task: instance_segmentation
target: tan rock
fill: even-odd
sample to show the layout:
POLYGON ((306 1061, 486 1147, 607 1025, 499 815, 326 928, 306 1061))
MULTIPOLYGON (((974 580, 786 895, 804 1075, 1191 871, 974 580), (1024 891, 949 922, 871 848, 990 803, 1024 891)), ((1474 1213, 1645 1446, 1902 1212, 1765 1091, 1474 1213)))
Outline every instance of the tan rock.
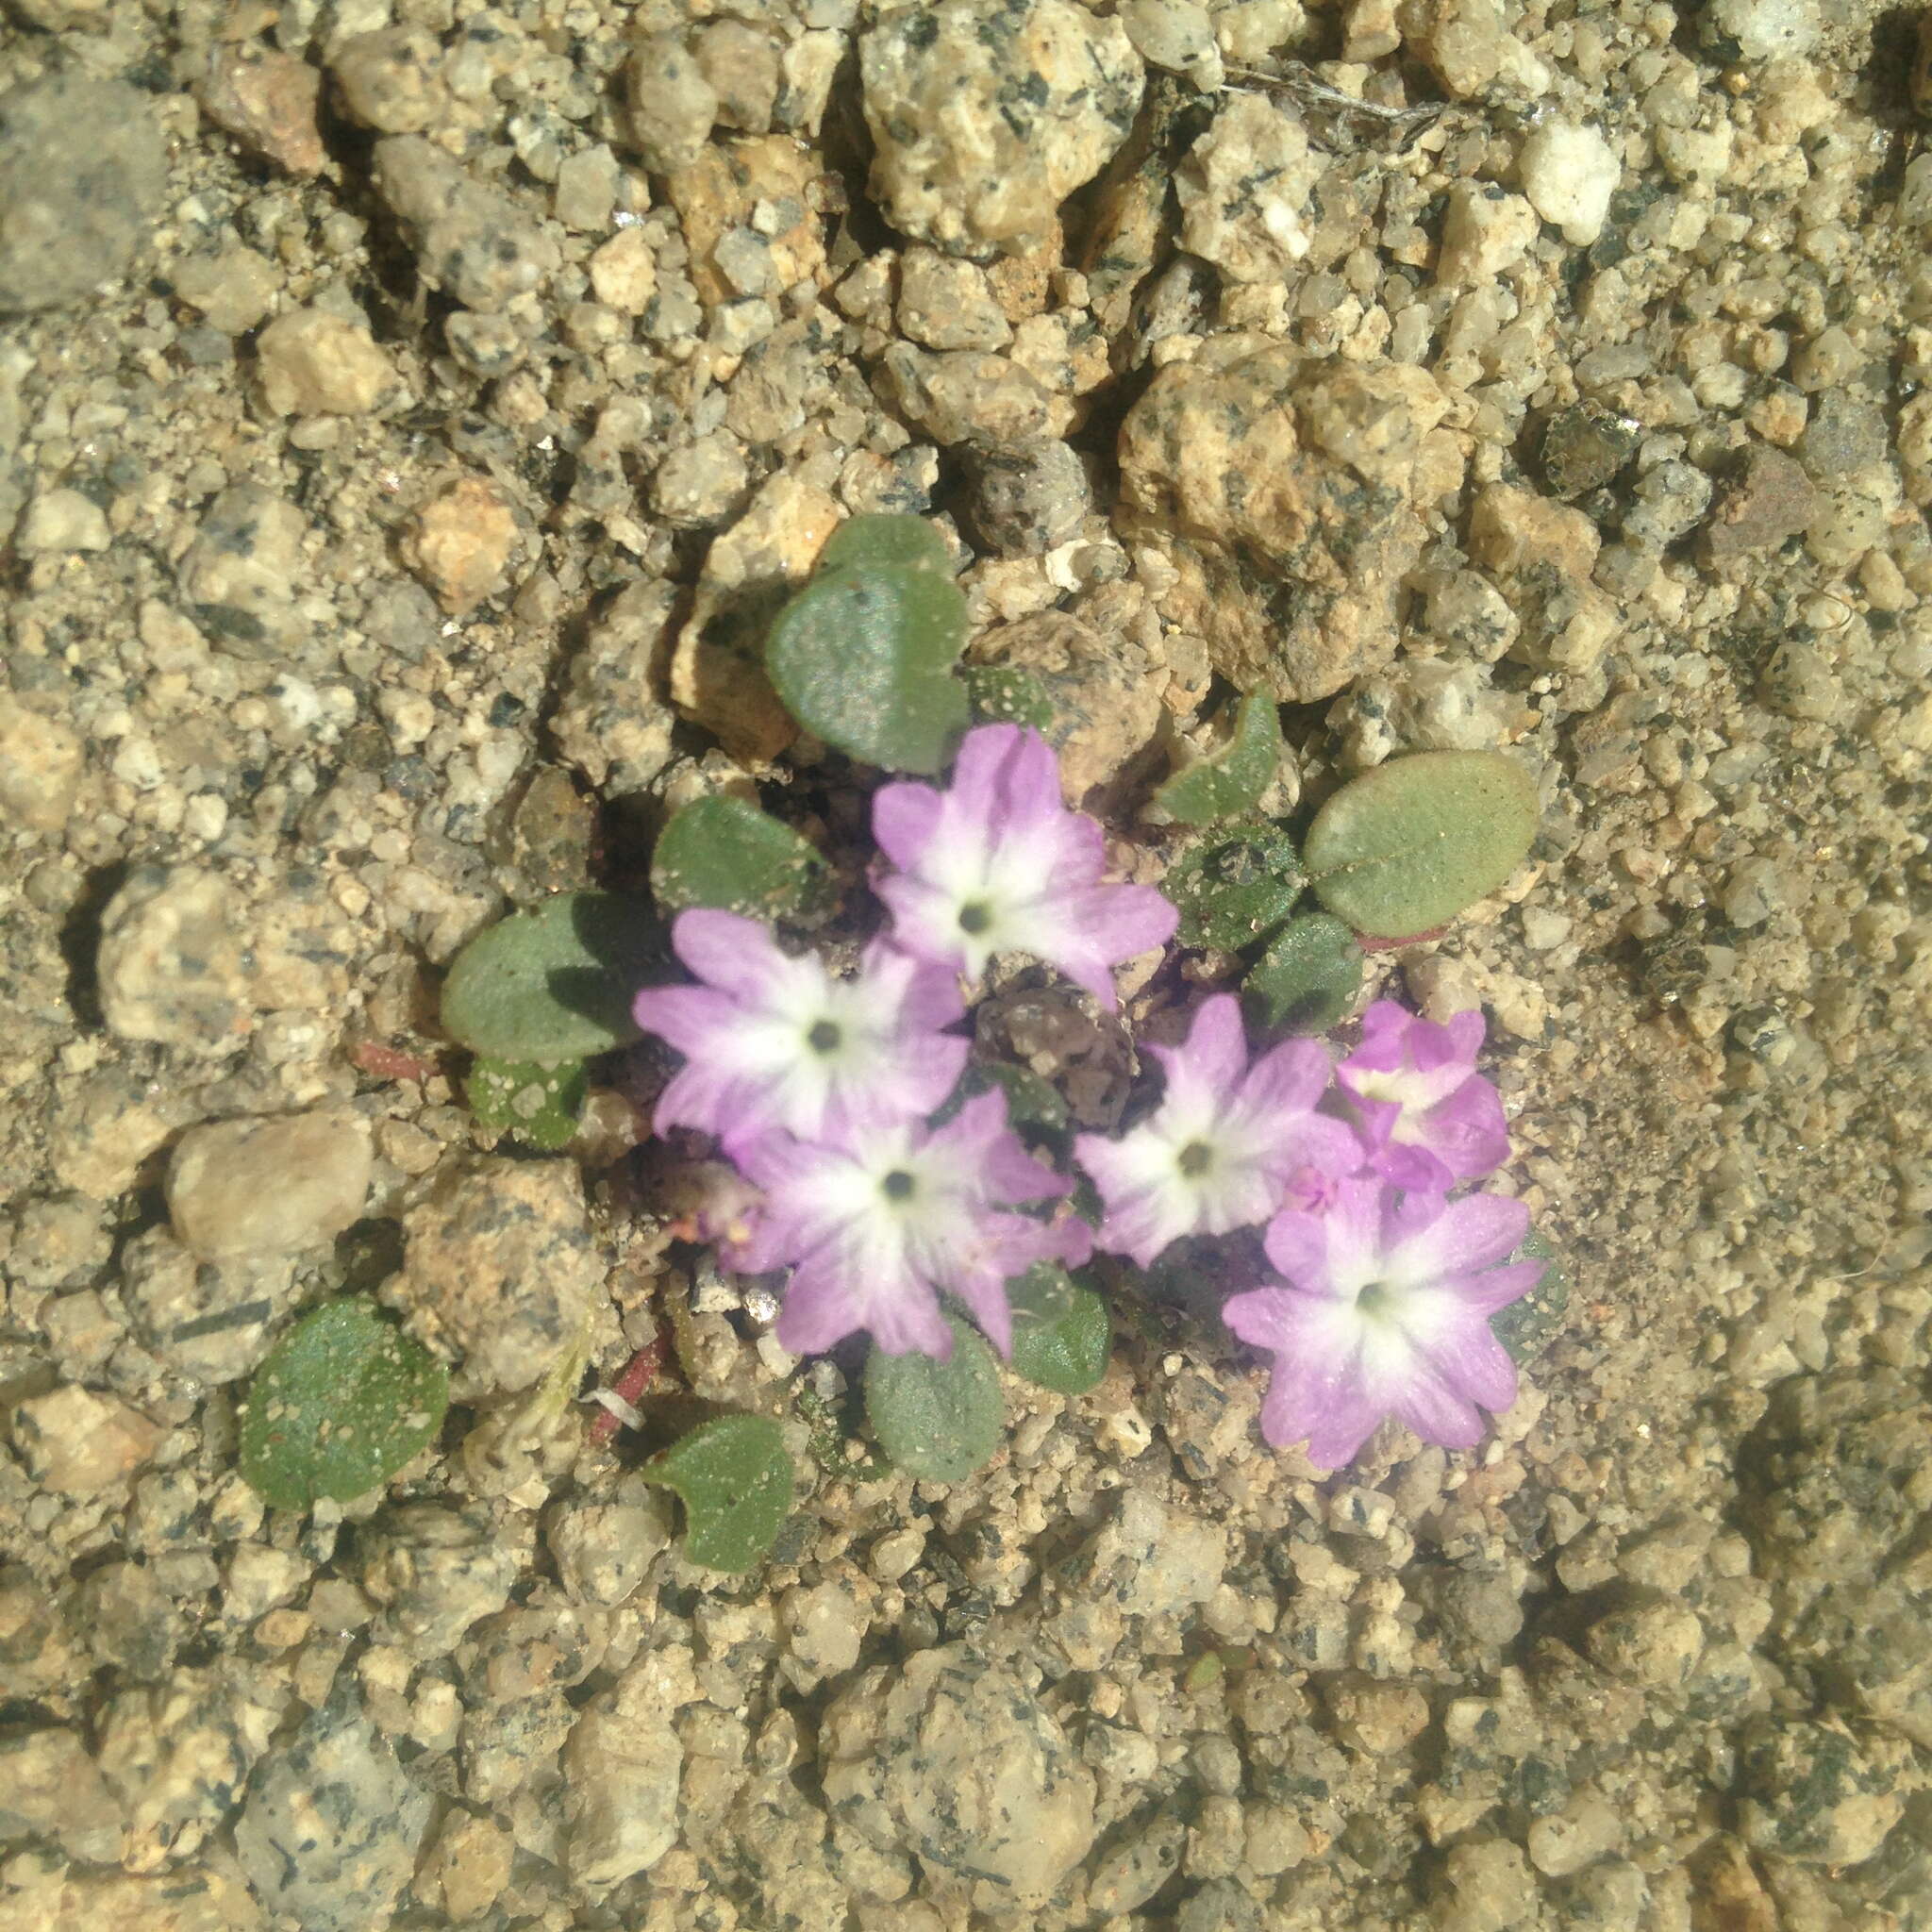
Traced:
POLYGON ((506 570, 518 538, 517 522, 502 492, 491 480, 468 475, 447 486, 421 508, 401 543, 403 560, 451 615, 462 615, 504 586, 506 570))
POLYGON ((258 371, 263 399, 279 415, 357 415, 373 411, 398 388, 397 375, 388 352, 375 343, 366 327, 329 311, 308 308, 282 315, 265 328, 258 341, 258 371))
POLYGON ((680 710, 719 736, 731 756, 759 763, 774 758, 795 740, 798 728, 773 691, 763 668, 763 641, 774 614, 808 575, 841 516, 838 505, 826 492, 784 471, 763 484, 743 516, 711 544, 690 618, 677 637, 670 671, 670 696, 680 710))
POLYGON ((175 1234, 185 1247, 204 1260, 216 1262, 296 1252, 326 1242, 362 1215, 374 1162, 370 1137, 361 1123, 344 1113, 320 1108, 309 1113, 214 1124, 189 1130, 175 1146, 166 1181, 168 1204, 175 1234))
POLYGON ((117 1397, 69 1385, 19 1404, 12 1413, 12 1441, 30 1475, 44 1489, 69 1496, 92 1495, 123 1480, 150 1458, 160 1441, 163 1430, 117 1397))
POLYGON ((293 175, 306 176, 319 174, 326 159, 316 121, 322 75, 313 68, 286 53, 254 44, 227 42, 211 53, 207 70, 195 92, 208 116, 250 149, 293 175))
POLYGON ((78 734, 58 718, 29 709, 8 695, 0 695, 0 821, 28 832, 54 832, 63 828, 74 803, 85 763, 84 746, 78 734))
POLYGON ((818 211, 823 199, 820 163, 810 150, 787 135, 749 136, 706 146, 692 162, 669 175, 668 197, 677 212, 690 255, 690 275, 707 308, 753 292, 781 293, 807 280, 822 286, 826 279, 823 224, 818 211), (727 247, 721 264, 720 246, 750 234, 763 242, 765 287, 747 289, 727 247), (790 226, 767 236, 754 222, 760 206, 796 209, 790 226))

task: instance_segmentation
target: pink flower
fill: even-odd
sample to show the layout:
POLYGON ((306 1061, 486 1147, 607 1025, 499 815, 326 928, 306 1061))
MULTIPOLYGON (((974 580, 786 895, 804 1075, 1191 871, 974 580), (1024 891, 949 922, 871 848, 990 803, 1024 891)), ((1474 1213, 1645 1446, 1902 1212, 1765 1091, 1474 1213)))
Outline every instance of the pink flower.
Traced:
POLYGON ((1235 1295, 1224 1304, 1224 1320, 1236 1337, 1275 1357, 1261 1416, 1262 1434, 1275 1447, 1306 1441, 1308 1460, 1329 1470, 1349 1463, 1383 1419, 1393 1416, 1428 1442, 1465 1448, 1479 1441, 1485 1424, 1476 1406, 1502 1411, 1516 1399, 1515 1367, 1489 1327, 1488 1316, 1531 1291, 1545 1270, 1541 1260, 1499 1265, 1525 1238, 1529 1215, 1520 1202, 1498 1196, 1405 1192, 1380 1180, 1344 1180, 1333 1207, 1322 1213, 1284 1210, 1267 1227, 1265 1249, 1284 1282, 1235 1295))
POLYGON ((1075 1158, 1099 1189, 1107 1211, 1095 1241, 1103 1249, 1125 1254, 1144 1268, 1174 1240, 1191 1234, 1216 1235, 1260 1224, 1282 1206, 1291 1186, 1319 1200, 1326 1178, 1351 1174, 1360 1166, 1360 1148, 1350 1127, 1315 1110, 1329 1082, 1331 1064, 1324 1049, 1313 1041, 1287 1041, 1250 1064, 1239 1004, 1231 994, 1206 999, 1195 1015, 1184 1046, 1149 1048, 1166 1070, 1166 1092, 1154 1114, 1116 1141, 1083 1134, 1075 1141, 1075 1158))
POLYGON ((1361 1044, 1338 1067, 1337 1077, 1351 1105, 1372 1170, 1401 1188, 1437 1191, 1494 1171, 1508 1158, 1508 1138, 1501 1100, 1494 1087, 1474 1072, 1474 1058, 1486 1032, 1481 1011, 1462 1011, 1441 1026, 1413 1016, 1393 1000, 1378 1000, 1363 1015, 1361 1044))
POLYGON ((1109 970, 1119 962, 1166 943, 1177 927, 1177 912, 1162 894, 1149 886, 1101 884, 1106 857, 1100 825, 1063 806, 1054 753, 1036 730, 992 724, 967 733, 947 791, 911 781, 887 784, 874 797, 873 826, 875 841, 896 869, 878 879, 875 890, 893 913, 895 942, 922 959, 976 978, 995 953, 1026 953, 1055 967, 1110 1008, 1116 1003, 1109 970))
POLYGON ((779 1343, 795 1354, 818 1354, 862 1328, 887 1355, 919 1352, 945 1359, 953 1344, 938 1298, 945 1291, 962 1302, 1003 1355, 1011 1349, 1011 1317, 1006 1284, 1043 1258, 1077 1267, 1089 1257, 1091 1241, 1085 1224, 1070 1217, 1051 1223, 1012 1211, 1016 1205, 1063 1194, 1070 1184, 1029 1155, 1007 1124, 1004 1095, 992 1091, 967 1101, 951 1122, 931 1130, 912 1121, 849 1123, 811 1144, 779 1134, 743 1150, 739 1164, 765 1196, 746 1238, 720 1249, 724 1266, 750 1274, 792 1265, 775 1330, 779 1343))
POLYGON ((874 1116, 921 1117, 939 1106, 958 1081, 969 1050, 967 1041, 939 1032, 964 1011, 954 978, 881 943, 867 950, 855 979, 836 980, 815 957, 784 954, 764 924, 720 909, 680 912, 672 928, 673 946, 701 986, 647 988, 635 997, 635 1020, 687 1057, 658 1102, 654 1124, 659 1135, 678 1125, 716 1135, 735 1159, 745 1145, 775 1130, 808 1138, 874 1116))

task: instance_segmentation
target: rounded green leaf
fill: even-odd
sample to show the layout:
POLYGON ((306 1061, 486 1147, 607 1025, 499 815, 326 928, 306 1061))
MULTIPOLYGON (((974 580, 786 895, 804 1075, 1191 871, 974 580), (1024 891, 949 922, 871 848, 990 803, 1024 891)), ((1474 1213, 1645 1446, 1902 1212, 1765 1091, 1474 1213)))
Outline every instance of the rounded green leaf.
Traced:
POLYGON ((1068 1307, 1054 1320, 1015 1318, 1011 1361, 1014 1372, 1037 1385, 1071 1397, 1095 1386, 1107 1373, 1111 1344, 1111 1322, 1106 1302, 1091 1289, 1068 1280, 1068 1307))
POLYGON ((1326 1032, 1347 1015, 1360 988, 1364 970, 1363 952, 1345 924, 1326 914, 1310 914, 1290 920, 1242 983, 1251 1011, 1263 1031, 1307 1035, 1326 1032))
POLYGON ((816 567, 820 574, 845 566, 904 565, 936 571, 949 579, 954 575, 954 557, 940 531, 919 516, 904 513, 865 513, 849 518, 831 534, 820 552, 816 567))
POLYGON ((693 1563, 731 1574, 745 1571, 770 1549, 792 1505, 793 1471, 779 1424, 767 1417, 727 1416, 706 1423, 642 1465, 645 1479, 672 1490, 684 1503, 687 1520, 685 1555, 693 1563))
POLYGON ((1179 939, 1183 944, 1233 951, 1270 936, 1285 922, 1307 882, 1292 841, 1282 828, 1274 825, 1237 827, 1214 835, 1190 847, 1168 874, 1163 889, 1180 912, 1179 939))
POLYGON ((272 1506, 304 1509, 320 1497, 346 1503, 381 1485, 431 1441, 441 1422, 447 1403, 447 1371, 365 1297, 347 1297, 325 1304, 305 1316, 262 1362, 250 1388, 239 1428, 242 1476, 272 1506))
POLYGON ((478 1056, 465 1080, 465 1092, 474 1117, 482 1125, 499 1132, 510 1132, 530 1147, 555 1153, 575 1139, 588 1091, 583 1064, 575 1060, 557 1063, 499 1060, 478 1056))
POLYGON ((1497 1340, 1519 1365, 1540 1354, 1561 1325, 1570 1292, 1569 1279, 1556 1258, 1556 1248, 1541 1232, 1533 1227, 1516 1252, 1507 1258, 1512 1262, 1541 1260, 1547 1264, 1540 1279, 1527 1294, 1502 1307, 1490 1320, 1497 1340))
POLYGON ((712 908, 767 921, 804 911, 823 893, 826 875, 824 862, 815 848, 796 832, 743 799, 715 794, 691 803, 674 815, 656 842, 651 866, 651 889, 661 909, 712 908))
POLYGON ((967 635, 965 597, 949 579, 919 564, 866 564, 821 572, 780 610, 766 640, 766 666, 781 700, 801 725, 849 756, 887 769, 932 774, 941 770, 969 719, 966 692, 951 673, 967 635))
POLYGON ((1392 939, 1440 926, 1506 882, 1528 851, 1539 825, 1539 808, 1535 783, 1520 762, 1499 752, 1441 751, 1398 758, 1347 783, 1327 801, 1314 820, 1302 854, 1314 891, 1327 908, 1357 932, 1392 939))
POLYGON ((1276 703, 1266 692, 1254 692, 1241 701, 1227 743, 1221 751, 1178 772, 1156 790, 1148 816, 1158 823, 1205 824, 1254 809, 1276 775, 1283 743, 1276 703))
POLYGON ((975 723, 1013 723, 1032 727, 1045 734, 1054 722, 1055 708, 1045 685, 1038 675, 1022 667, 995 664, 967 666, 961 673, 975 723))
POLYGON ((950 1483, 963 1479, 989 1462, 1001 1442, 1004 1405, 994 1356, 981 1336, 958 1318, 947 1316, 955 1345, 945 1363, 916 1352, 893 1357, 874 1348, 867 1358, 864 1378, 866 1410, 873 1431, 887 1457, 900 1471, 919 1478, 950 1483))
POLYGON ((477 935, 456 958, 442 988, 441 1013, 443 1029, 459 1043, 493 1059, 548 1062, 586 1058, 640 1038, 629 1010, 634 993, 652 970, 662 965, 661 930, 647 900, 595 891, 558 895, 528 913, 515 915, 477 935))

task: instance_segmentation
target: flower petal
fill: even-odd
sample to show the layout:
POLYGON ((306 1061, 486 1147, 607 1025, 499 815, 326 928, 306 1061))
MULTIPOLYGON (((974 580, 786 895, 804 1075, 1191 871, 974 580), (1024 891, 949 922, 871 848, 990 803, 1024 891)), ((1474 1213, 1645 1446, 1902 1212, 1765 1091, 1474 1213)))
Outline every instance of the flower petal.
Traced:
POLYGON ((893 865, 906 872, 915 871, 939 831, 944 807, 943 797, 934 787, 911 781, 898 781, 883 786, 874 793, 872 808, 872 825, 874 841, 893 865))
POLYGON ((1500 1195, 1475 1193, 1444 1203, 1438 1197, 1406 1195, 1390 1219, 1391 1249, 1386 1258, 1386 1278, 1405 1284, 1472 1274, 1504 1258, 1521 1245, 1529 1229, 1529 1212, 1522 1202, 1500 1195))

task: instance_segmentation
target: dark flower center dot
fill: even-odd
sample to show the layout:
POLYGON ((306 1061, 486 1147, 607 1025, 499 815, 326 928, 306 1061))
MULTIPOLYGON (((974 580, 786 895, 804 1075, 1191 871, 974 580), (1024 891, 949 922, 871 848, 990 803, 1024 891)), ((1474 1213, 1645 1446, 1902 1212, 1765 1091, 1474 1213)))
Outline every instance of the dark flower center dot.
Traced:
POLYGON ((841 1044, 842 1031, 837 1024, 827 1020, 821 1020, 813 1024, 807 1036, 808 1045, 819 1054, 830 1054, 841 1044))
POLYGON ((1214 1150, 1208 1142, 1195 1141, 1184 1145, 1177 1158, 1178 1172, 1185 1177, 1197 1178, 1206 1174, 1213 1163, 1214 1150))
POLYGON ((905 1170, 893 1170, 886 1174, 881 1183, 881 1191, 887 1199, 894 1201, 904 1201, 909 1199, 915 1191, 915 1177, 905 1170))
POLYGON ((990 908, 982 902, 969 902, 958 910, 958 923, 960 929, 970 936, 977 936, 987 931, 991 927, 991 918, 990 908))
POLYGON ((1358 1292, 1357 1304, 1357 1310, 1363 1317, 1373 1320, 1386 1320, 1391 1316, 1393 1307, 1393 1297, 1385 1284, 1370 1283, 1358 1292))

